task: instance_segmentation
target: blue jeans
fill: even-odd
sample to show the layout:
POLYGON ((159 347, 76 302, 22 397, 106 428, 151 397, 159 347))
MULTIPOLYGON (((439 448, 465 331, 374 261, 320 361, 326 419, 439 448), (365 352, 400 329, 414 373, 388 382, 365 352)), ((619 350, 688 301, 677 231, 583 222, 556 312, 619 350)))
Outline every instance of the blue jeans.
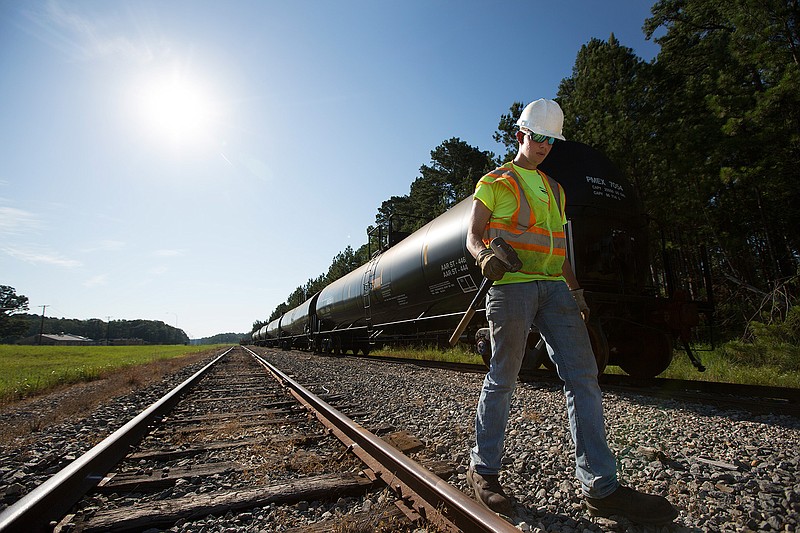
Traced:
POLYGON ((521 365, 531 324, 536 325, 547 345, 547 349, 564 384, 564 389, 572 439, 575 444, 576 474, 585 495, 601 499, 617 489, 616 461, 607 444, 604 423, 601 392, 597 382, 597 369, 588 334, 577 305, 563 281, 536 281, 495 286, 491 288, 487 297, 487 315, 491 332, 492 352, 489 371, 484 380, 476 415, 476 445, 471 452, 471 464, 479 474, 496 474, 500 472, 507 423, 511 399, 521 365))

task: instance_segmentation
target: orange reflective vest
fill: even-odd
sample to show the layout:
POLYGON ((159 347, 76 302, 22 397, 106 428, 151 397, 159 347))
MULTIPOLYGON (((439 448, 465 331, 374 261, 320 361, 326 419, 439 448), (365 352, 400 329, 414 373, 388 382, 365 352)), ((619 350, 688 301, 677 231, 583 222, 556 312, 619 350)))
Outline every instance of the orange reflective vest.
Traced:
POLYGON ((517 208, 510 218, 497 218, 493 215, 488 224, 484 236, 484 241, 487 245, 494 237, 502 237, 515 249, 523 263, 522 269, 517 273, 507 273, 499 283, 510 283, 540 279, 561 279, 563 266, 566 255, 566 235, 561 223, 554 227, 550 220, 554 219, 563 220, 565 200, 561 186, 554 180, 539 170, 550 200, 546 203, 534 200, 534 208, 523 190, 521 184, 522 178, 515 172, 511 163, 507 163, 486 175, 481 181, 492 178, 496 185, 501 185, 512 191, 517 200, 517 208))

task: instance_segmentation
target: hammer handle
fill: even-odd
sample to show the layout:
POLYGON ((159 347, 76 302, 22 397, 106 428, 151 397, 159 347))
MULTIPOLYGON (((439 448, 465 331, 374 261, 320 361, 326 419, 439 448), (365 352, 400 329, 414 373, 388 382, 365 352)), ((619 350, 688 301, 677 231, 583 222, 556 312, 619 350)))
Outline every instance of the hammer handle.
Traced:
POLYGON ((490 288, 492 283, 489 279, 484 277, 477 293, 449 340, 450 346, 454 346, 458 342, 459 338, 468 325, 475 313, 482 299, 484 299, 490 288))

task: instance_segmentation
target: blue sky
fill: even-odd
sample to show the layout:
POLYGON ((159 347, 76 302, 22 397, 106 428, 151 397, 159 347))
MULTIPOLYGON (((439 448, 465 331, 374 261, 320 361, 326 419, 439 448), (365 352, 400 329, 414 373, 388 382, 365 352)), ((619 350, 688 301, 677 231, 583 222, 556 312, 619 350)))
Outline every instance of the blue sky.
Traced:
POLYGON ((192 339, 224 332, 248 332, 256 319, 264 319, 297 287, 325 272, 334 256, 347 246, 360 247, 382 201, 405 193, 434 148, 452 136, 495 154, 503 150, 491 139, 500 117, 515 102, 556 96, 560 80, 570 75, 578 50, 592 38, 608 39, 611 33, 646 61, 655 58, 659 46, 645 39, 641 28, 654 2, 637 0, 581 1, 224 1, 42 1, 0 0, 0 281, 30 299, 30 311, 56 317, 160 320, 182 328, 192 339))

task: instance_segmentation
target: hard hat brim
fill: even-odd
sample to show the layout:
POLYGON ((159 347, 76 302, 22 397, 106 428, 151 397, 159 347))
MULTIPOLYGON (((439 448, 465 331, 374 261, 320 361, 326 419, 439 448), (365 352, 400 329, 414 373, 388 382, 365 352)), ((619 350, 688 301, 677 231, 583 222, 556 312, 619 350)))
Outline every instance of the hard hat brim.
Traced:
POLYGON ((533 129, 525 127, 520 127, 520 129, 523 133, 527 132, 553 137, 557 139, 562 141, 566 141, 565 137, 561 133, 557 133, 552 131, 540 128, 533 129))

